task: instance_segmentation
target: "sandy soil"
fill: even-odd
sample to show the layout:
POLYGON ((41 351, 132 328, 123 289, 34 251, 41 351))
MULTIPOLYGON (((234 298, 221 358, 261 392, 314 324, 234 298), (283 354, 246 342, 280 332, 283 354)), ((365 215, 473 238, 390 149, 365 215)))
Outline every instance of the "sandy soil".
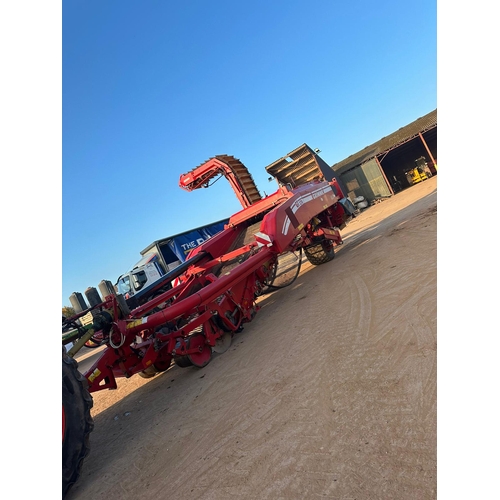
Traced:
POLYGON ((256 319, 235 336, 230 349, 202 369, 174 367, 152 379, 119 379, 119 389, 94 394, 95 429, 91 436, 91 452, 85 462, 79 482, 71 490, 67 499, 133 500, 151 498, 202 499, 308 499, 313 498, 350 499, 436 499, 436 344, 437 303, 436 292, 437 180, 436 176, 364 211, 342 231, 345 242, 332 261, 316 268, 305 261, 300 275, 291 286, 262 298, 256 319))

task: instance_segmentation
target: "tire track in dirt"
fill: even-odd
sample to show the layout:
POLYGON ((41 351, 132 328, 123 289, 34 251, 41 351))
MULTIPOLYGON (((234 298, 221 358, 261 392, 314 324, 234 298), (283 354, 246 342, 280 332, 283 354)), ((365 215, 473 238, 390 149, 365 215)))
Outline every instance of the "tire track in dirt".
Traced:
MULTIPOLYGON (((290 468, 295 468, 299 474, 306 474, 294 458, 295 452, 313 439, 323 440, 321 433, 324 426, 317 411, 317 401, 321 400, 319 392, 322 371, 317 368, 327 362, 327 352, 321 349, 319 343, 314 343, 308 347, 308 358, 294 347, 300 339, 295 337, 301 335, 300 329, 296 327, 296 333, 291 332, 287 363, 278 369, 271 364, 265 367, 261 374, 266 383, 254 382, 253 387, 246 393, 245 400, 239 399, 240 404, 231 406, 231 414, 225 423, 225 442, 220 438, 206 450, 208 458, 214 456, 215 460, 210 460, 210 467, 199 469, 199 475, 193 477, 194 483, 198 485, 199 495, 206 498, 206 488, 215 486, 212 481, 206 482, 207 477, 217 477, 219 472, 232 472, 236 474, 232 479, 232 487, 226 486, 223 491, 227 498, 244 494, 248 498, 278 498, 277 491, 293 491, 293 474, 289 474, 290 468), (269 469, 275 471, 272 483, 263 486, 260 479, 269 469), (277 453, 278 448, 282 450, 284 441, 291 454, 277 453), (223 456, 217 451, 224 448, 233 450, 228 456, 223 456), (309 388, 319 388, 311 391, 304 391, 304 383, 309 388), (237 441, 238 449, 229 444, 237 441)), ((322 472, 315 470, 316 476, 322 472)), ((320 462, 324 463, 324 456, 320 462)))
MULTIPOLYGON (((415 238, 426 241, 426 254, 407 260, 402 268, 405 278, 398 273, 397 280, 403 284, 413 281, 414 285, 405 295, 410 299, 401 303, 394 311, 389 321, 385 320, 385 327, 391 329, 392 333, 391 337, 385 339, 385 346, 400 346, 399 350, 393 349, 390 355, 391 361, 396 367, 406 355, 405 369, 401 373, 401 378, 407 377, 409 385, 416 386, 407 392, 412 396, 412 404, 419 418, 423 420, 435 417, 436 375, 436 312, 436 268, 435 264, 436 242, 436 209, 435 205, 412 218, 403 226, 398 226, 397 233, 391 232, 391 239, 396 238, 396 247, 402 254, 413 250, 415 238), (433 402, 430 406, 429 401, 433 402)), ((378 291, 378 297, 383 295, 378 291)), ((377 341, 381 341, 380 336, 377 341)))
POLYGON ((417 187, 408 198, 400 197, 371 208, 357 219, 359 239, 340 248, 333 261, 316 268, 306 263, 300 276, 291 287, 261 298, 262 310, 241 334, 237 334, 230 349, 201 370, 173 368, 99 414, 102 427, 95 435, 94 457, 90 456, 81 482, 68 500, 92 498, 111 500, 136 500, 153 496, 198 499, 304 499, 308 498, 434 500, 436 492, 435 386, 436 372, 435 353, 436 325, 434 243, 435 214, 419 216, 434 203, 432 195, 420 200, 418 192, 429 193, 432 179, 425 186, 417 187), (113 415, 128 410, 132 411, 128 425, 113 421, 113 415), (408 250, 431 253, 430 265, 420 258, 408 258, 408 250), (381 212, 396 214, 377 224, 381 212), (390 203, 404 206, 397 214, 390 203))
POLYGON ((347 320, 347 324, 352 325, 356 325, 355 329, 360 336, 369 335, 371 328, 372 307, 370 294, 365 282, 361 277, 359 273, 351 264, 348 268, 348 280, 346 280, 350 295, 349 316, 347 320))
MULTIPOLYGON (((325 339, 332 335, 332 331, 325 323, 315 324, 318 320, 318 311, 313 296, 310 304, 305 303, 303 320, 306 324, 310 321, 314 323, 313 333, 314 341, 308 342, 304 353, 294 347, 302 343, 303 328, 299 325, 290 325, 288 350, 284 352, 287 363, 276 369, 272 363, 263 367, 260 378, 273 382, 260 383, 254 380, 253 388, 247 392, 245 401, 237 407, 233 405, 231 415, 224 428, 227 442, 218 441, 206 450, 211 466, 199 468, 199 475, 193 475, 193 482, 198 485, 198 494, 205 496, 208 488, 215 488, 214 482, 206 483, 206 477, 217 477, 221 469, 234 471, 238 477, 232 478, 233 486, 224 488, 224 494, 237 496, 243 491, 247 498, 276 498, 277 488, 289 494, 300 490, 300 486, 306 477, 313 473, 316 486, 331 481, 331 475, 337 473, 333 463, 324 470, 330 453, 319 449, 310 449, 310 442, 324 443, 329 434, 324 432, 330 422, 331 406, 328 400, 323 401, 325 375, 331 378, 331 349, 325 348, 325 339), (272 483, 263 488, 260 477, 269 469, 275 471, 272 483), (228 458, 217 454, 222 445, 226 450, 233 449, 228 458), (276 449, 283 448, 284 441, 291 454, 277 454, 276 449), (243 427, 235 422, 241 415, 246 423, 243 427), (240 447, 237 451, 229 443, 237 440, 240 447), (300 450, 300 461, 293 457, 296 450, 300 450), (303 478, 294 486, 295 477, 303 478), (238 465, 232 466, 235 457, 238 465), (306 456, 310 457, 304 462, 306 456)), ((292 304, 278 312, 284 316, 292 312, 296 303, 308 300, 303 295, 305 287, 300 287, 297 292, 292 304)), ((265 346, 272 349, 273 345, 265 346)))
MULTIPOLYGON (((394 325, 407 324, 408 336, 394 333, 387 339, 388 332, 369 337, 371 327, 377 332, 391 326, 390 322, 383 323, 383 317, 374 321, 371 314, 372 309, 381 309, 379 304, 388 298, 381 296, 376 285, 382 275, 377 271, 359 272, 351 267, 350 280, 343 280, 343 285, 349 283, 351 301, 348 323, 351 327, 345 333, 351 340, 346 350, 352 350, 351 356, 345 351, 344 363, 340 362, 336 365, 340 375, 342 391, 332 386, 332 398, 341 401, 344 394, 354 395, 359 392, 365 396, 361 404, 354 408, 350 400, 349 418, 341 422, 343 431, 336 446, 345 442, 351 450, 356 445, 360 460, 345 461, 342 480, 330 486, 323 494, 333 496, 345 494, 365 498, 401 498, 401 494, 392 491, 397 485, 386 479, 390 476, 388 468, 404 468, 400 458, 408 456, 412 436, 405 427, 404 423, 422 421, 422 431, 412 433, 422 438, 432 429, 435 416, 435 338, 429 320, 424 318, 418 307, 422 302, 429 284, 435 283, 435 276, 421 278, 419 271, 412 273, 418 277, 410 292, 396 289, 398 294, 410 297, 409 301, 401 303, 391 315, 394 325), (369 433, 374 425, 366 415, 371 406, 379 435, 386 423, 388 443, 375 452, 365 449, 373 443, 369 433), (418 349, 427 349, 429 360, 428 366, 412 362, 412 358, 423 354, 408 352, 409 343, 406 338, 410 335, 416 336, 418 349), (392 405, 384 412, 381 403, 390 393, 393 397, 398 388, 400 393, 397 406, 392 405), (380 340, 385 338, 389 341, 383 348, 388 351, 388 356, 380 359, 380 340), (397 463, 387 457, 394 449, 399 450, 397 463), (380 484, 380 496, 374 494, 372 481, 380 484), (365 429, 364 443, 359 438, 359 431, 365 429), (387 461, 387 469, 379 467, 387 461), (394 367, 404 367, 395 373, 394 367), (414 364, 418 364, 418 370, 413 369, 414 364), (412 377, 419 381, 413 384, 412 377), (354 337, 358 343, 351 342, 354 337)), ((409 466, 405 472, 404 482, 415 491, 420 491, 420 498, 431 498, 436 490, 434 485, 425 497, 418 475, 423 475, 435 482, 433 467, 435 460, 431 449, 424 451, 430 461, 422 461, 417 476, 409 466)), ((394 280, 398 284, 411 271, 411 265, 397 261, 400 270, 394 280)), ((385 286, 392 284, 386 280, 385 286)), ((421 231, 415 230, 420 237, 421 231)))

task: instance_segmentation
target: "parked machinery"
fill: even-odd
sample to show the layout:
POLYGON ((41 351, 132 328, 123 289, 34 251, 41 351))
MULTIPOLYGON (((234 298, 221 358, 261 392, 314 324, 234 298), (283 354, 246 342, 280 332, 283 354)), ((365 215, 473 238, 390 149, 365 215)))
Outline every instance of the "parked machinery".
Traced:
POLYGON ((244 209, 230 217, 223 231, 193 250, 186 261, 161 279, 175 282, 173 287, 130 311, 123 297, 103 281, 100 286, 102 301, 70 318, 63 318, 63 337, 63 465, 62 484, 63 496, 77 479, 84 459, 89 450, 89 435, 94 427, 90 412, 92 405, 91 392, 117 388, 116 378, 136 375, 151 377, 168 369, 173 362, 182 367, 204 367, 210 362, 213 352, 222 353, 229 348, 233 335, 242 329, 244 324, 252 320, 259 309, 257 302, 259 296, 275 287, 283 255, 295 256, 297 275, 302 251, 313 265, 323 264, 335 258, 335 246, 343 244, 338 228, 343 226, 347 217, 329 182, 316 180, 293 189, 283 186, 265 199, 260 196, 246 167, 233 156, 221 155, 212 158, 180 178, 180 186, 189 191, 209 185, 211 180, 222 175, 228 179, 244 209), (73 355, 89 340, 106 346, 99 359, 83 374, 79 374, 73 355), (91 312, 92 323, 82 326, 77 320, 91 312), (73 344, 67 353, 64 345, 73 344))
POLYGON ((410 186, 418 183, 428 179, 428 178, 432 177, 433 174, 424 157, 423 156, 415 160, 415 167, 405 172, 406 177, 410 186))

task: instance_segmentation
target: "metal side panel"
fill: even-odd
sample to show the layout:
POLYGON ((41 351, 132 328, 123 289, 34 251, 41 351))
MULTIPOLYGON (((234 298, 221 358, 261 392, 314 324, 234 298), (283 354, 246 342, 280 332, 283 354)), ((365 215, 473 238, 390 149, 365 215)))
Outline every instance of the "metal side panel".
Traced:
POLYGON ((277 207, 264 217, 260 232, 269 237, 275 251, 280 253, 285 251, 307 223, 315 216, 319 214, 338 201, 339 198, 335 195, 330 185, 326 182, 315 182, 301 186, 293 191, 293 195, 285 202, 277 207))

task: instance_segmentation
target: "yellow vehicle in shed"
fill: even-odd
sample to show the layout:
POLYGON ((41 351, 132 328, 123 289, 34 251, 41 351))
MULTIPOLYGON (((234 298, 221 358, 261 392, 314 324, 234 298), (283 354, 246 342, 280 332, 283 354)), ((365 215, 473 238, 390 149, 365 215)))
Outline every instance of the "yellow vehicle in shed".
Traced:
POLYGON ((405 173, 405 174, 410 185, 416 184, 417 183, 428 179, 429 178, 425 171, 419 167, 416 167, 406 172, 405 173))
POLYGON ((426 180, 432 176, 432 172, 423 156, 415 160, 415 167, 409 171, 405 172, 405 174, 410 185, 412 185, 422 181, 426 180))

